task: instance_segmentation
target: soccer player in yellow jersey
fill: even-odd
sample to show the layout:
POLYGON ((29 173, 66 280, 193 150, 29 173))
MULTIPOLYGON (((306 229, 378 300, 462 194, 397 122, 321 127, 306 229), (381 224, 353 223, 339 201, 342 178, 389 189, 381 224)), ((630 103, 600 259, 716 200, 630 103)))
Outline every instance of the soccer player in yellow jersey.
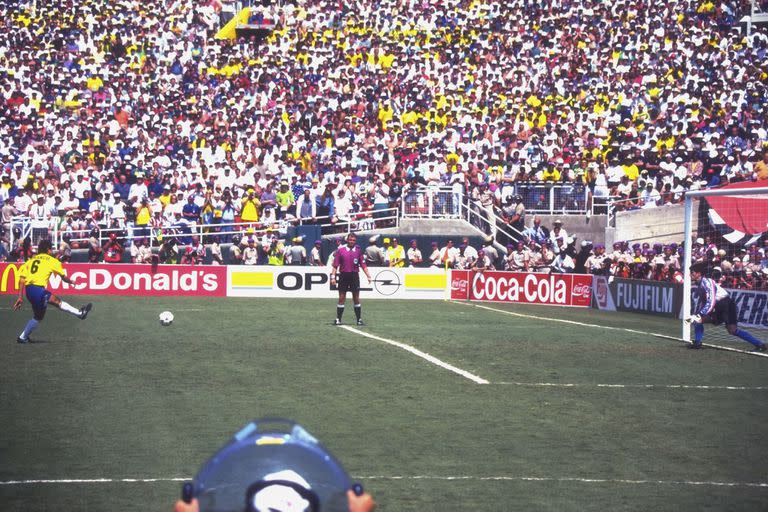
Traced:
POLYGON ((17 343, 26 343, 30 341, 29 335, 39 324, 44 317, 49 303, 65 312, 84 320, 92 308, 91 302, 79 309, 78 309, 63 301, 46 289, 50 275, 55 274, 61 276, 62 281, 69 284, 75 283, 65 275, 61 262, 50 254, 51 250, 51 240, 42 240, 38 246, 38 254, 28 260, 21 268, 20 275, 19 296, 14 304, 14 310, 20 309, 23 303, 24 292, 32 306, 33 312, 33 318, 27 324, 24 330, 17 339, 17 343))

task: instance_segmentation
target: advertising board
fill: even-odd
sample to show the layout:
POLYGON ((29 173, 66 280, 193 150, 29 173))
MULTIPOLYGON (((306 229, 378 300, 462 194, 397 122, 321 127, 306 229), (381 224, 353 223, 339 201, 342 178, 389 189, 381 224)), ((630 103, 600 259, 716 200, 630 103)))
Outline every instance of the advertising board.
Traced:
MULTIPOLYGON (((336 286, 331 286, 329 269, 324 267, 282 266, 229 266, 228 271, 228 296, 239 297, 289 297, 328 298, 339 297, 336 286)), ((389 268, 369 267, 372 282, 368 283, 362 272, 360 274, 361 296, 365 298, 427 299, 444 299, 448 275, 443 269, 397 268, 389 268)))
MULTIPOLYGON (((49 281, 49 289, 56 293, 68 295, 111 295, 134 296, 191 296, 208 297, 225 296, 227 288, 227 267, 208 266, 161 265, 157 266, 129 264, 66 264, 64 267, 68 277, 74 280, 74 285, 65 284, 59 276, 52 275, 49 281)), ((18 293, 20 263, 0 263, 0 293, 18 293)))
POLYGON ((587 307, 591 305, 592 289, 592 276, 579 274, 545 274, 492 271, 477 272, 457 270, 451 272, 451 298, 457 300, 467 300, 522 303, 587 307))

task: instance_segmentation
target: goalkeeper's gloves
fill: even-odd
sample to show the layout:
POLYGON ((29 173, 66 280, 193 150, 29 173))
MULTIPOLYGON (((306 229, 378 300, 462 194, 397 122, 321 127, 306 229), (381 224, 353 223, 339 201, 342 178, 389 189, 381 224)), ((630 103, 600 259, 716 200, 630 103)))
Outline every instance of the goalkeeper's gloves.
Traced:
POLYGON ((688 323, 702 324, 702 319, 701 315, 692 315, 694 316, 690 316, 686 319, 688 323))

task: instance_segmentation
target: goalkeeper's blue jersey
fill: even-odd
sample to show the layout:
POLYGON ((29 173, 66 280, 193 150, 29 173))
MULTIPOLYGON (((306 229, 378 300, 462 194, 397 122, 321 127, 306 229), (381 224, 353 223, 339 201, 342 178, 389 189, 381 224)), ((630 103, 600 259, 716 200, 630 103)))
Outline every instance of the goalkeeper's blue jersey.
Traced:
POLYGON ((709 315, 714 309, 717 301, 729 297, 729 293, 717 283, 714 279, 702 277, 698 289, 699 304, 700 306, 698 314, 703 315, 709 315))

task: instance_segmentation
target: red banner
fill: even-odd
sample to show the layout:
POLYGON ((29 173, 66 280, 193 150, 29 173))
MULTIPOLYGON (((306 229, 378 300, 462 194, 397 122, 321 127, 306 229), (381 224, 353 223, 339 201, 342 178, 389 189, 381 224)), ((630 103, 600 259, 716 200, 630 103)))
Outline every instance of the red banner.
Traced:
MULTIPOLYGON (((175 296, 222 297, 227 295, 227 269, 223 266, 199 266, 161 265, 155 268, 149 265, 125 264, 68 264, 64 266, 68 277, 75 281, 74 285, 65 284, 59 276, 51 275, 48 287, 51 291, 69 295, 175 296)), ((0 263, 0 294, 18 293, 19 271, 21 264, 0 263)))
MULTIPOLYGON (((768 231, 768 195, 756 195, 728 196, 707 196, 706 199, 710 207, 715 210, 724 223, 732 229, 748 235, 758 235, 768 231)), ((766 186, 766 182, 740 182, 722 187, 717 190, 741 190, 766 186)))
POLYGON ((451 298, 457 300, 468 300, 540 304, 570 306, 589 307, 591 302, 591 290, 592 276, 580 274, 541 274, 488 271, 483 272, 461 271, 451 271, 451 298))

